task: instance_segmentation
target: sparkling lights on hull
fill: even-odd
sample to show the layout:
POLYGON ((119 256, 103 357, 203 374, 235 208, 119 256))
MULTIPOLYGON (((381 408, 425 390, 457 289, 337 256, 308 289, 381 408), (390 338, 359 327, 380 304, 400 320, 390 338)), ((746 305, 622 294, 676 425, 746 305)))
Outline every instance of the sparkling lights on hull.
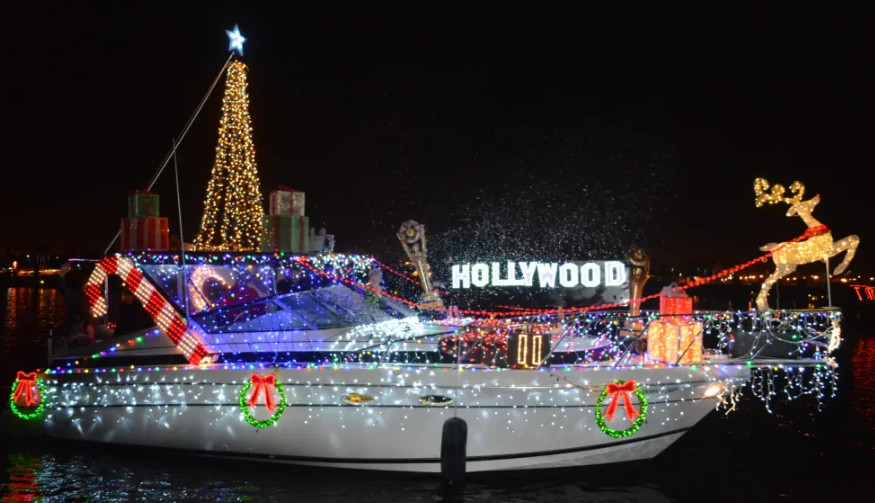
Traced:
POLYGON ((839 372, 832 355, 841 343, 840 312, 834 309, 764 312, 752 311, 660 313, 644 310, 637 316, 611 311, 523 314, 511 316, 433 318, 382 299, 365 299, 358 290, 383 293, 360 282, 378 263, 366 257, 333 255, 308 258, 306 267, 298 257, 256 254, 195 254, 188 265, 206 302, 189 320, 181 318, 179 300, 184 294, 183 269, 172 255, 120 256, 97 264, 90 299, 93 310, 106 308, 99 286, 104 275, 121 275, 127 288, 140 292, 158 328, 54 356, 46 371, 22 371, 10 397, 21 419, 42 422, 51 437, 166 448, 312 465, 379 470, 440 472, 441 432, 446 421, 457 416, 468 424, 467 471, 484 471, 576 466, 653 458, 715 408, 729 412, 747 389, 767 407, 782 394, 790 401, 807 395, 821 404, 836 392, 839 372), (191 329, 210 354, 193 364, 180 335, 191 329), (658 359, 649 353, 650 345, 662 346, 658 359), (224 281, 207 280, 208 272, 224 281), (686 333, 667 330, 687 326, 686 333))
MULTIPOLYGON (((735 365, 698 368, 680 367, 657 369, 627 368, 570 368, 536 371, 495 370, 478 366, 443 366, 284 368, 275 371, 289 401, 283 416, 268 428, 254 428, 243 419, 237 396, 253 372, 273 372, 273 369, 182 368, 175 370, 46 374, 50 406, 44 423, 51 437, 201 451, 210 453, 260 457, 275 461, 349 468, 430 472, 440 472, 440 431, 445 420, 456 415, 468 423, 468 471, 480 471, 580 465, 646 459, 655 456, 716 407, 719 400, 708 391, 716 382, 727 388, 743 385, 750 377, 749 367, 735 365), (594 407, 606 385, 617 379, 634 379, 649 401, 648 419, 633 437, 616 439, 604 434, 595 421, 594 407), (422 405, 421 397, 439 394, 453 399, 453 404, 446 406, 422 405), (352 394, 368 395, 374 400, 361 405, 346 404, 342 397, 352 394)), ((621 413, 613 418, 612 428, 622 430, 629 426, 621 413)))

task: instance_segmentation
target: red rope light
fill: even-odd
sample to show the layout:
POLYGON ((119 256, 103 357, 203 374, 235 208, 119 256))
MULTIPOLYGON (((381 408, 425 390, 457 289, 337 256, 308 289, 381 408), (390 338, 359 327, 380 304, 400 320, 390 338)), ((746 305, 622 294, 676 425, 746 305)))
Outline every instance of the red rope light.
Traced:
MULTIPOLYGON (((556 314, 563 313, 570 314, 611 309, 623 307, 633 303, 640 303, 660 297, 659 293, 650 295, 637 299, 591 306, 566 308, 546 309, 537 309, 514 306, 496 306, 507 311, 465 310, 429 307, 388 293, 365 284, 339 277, 316 268, 303 256, 297 259, 303 265, 312 271, 325 277, 348 284, 403 303, 411 307, 476 316, 486 316, 490 318, 556 314)), ((790 241, 783 243, 772 250, 756 258, 706 277, 698 279, 678 288, 685 290, 700 286, 736 273, 770 257, 786 245, 824 234, 829 231, 826 224, 808 228, 803 234, 790 241)), ((380 262, 371 256, 375 263, 395 274, 411 282, 419 284, 419 282, 380 262)))
MULTIPOLYGON (((421 286, 421 281, 411 278, 403 273, 396 270, 375 258, 373 255, 367 255, 371 260, 381 268, 386 270, 403 279, 414 284, 421 286)), ((436 287, 432 287, 437 291, 442 294, 449 294, 446 290, 436 287)))
POLYGON ((506 316, 514 313, 508 313, 479 310, 463 310, 440 307, 442 308, 433 307, 410 301, 401 297, 396 296, 365 284, 334 275, 318 269, 312 265, 306 257, 302 256, 297 258, 298 262, 308 269, 324 277, 366 290, 383 297, 389 298, 403 303, 411 307, 454 313, 465 314, 475 316, 485 316, 489 317, 506 316))

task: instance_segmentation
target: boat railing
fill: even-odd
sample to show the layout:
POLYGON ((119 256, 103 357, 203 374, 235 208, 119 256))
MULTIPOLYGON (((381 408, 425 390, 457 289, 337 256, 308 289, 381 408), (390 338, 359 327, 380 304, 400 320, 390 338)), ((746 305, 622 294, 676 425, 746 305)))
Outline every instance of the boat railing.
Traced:
POLYGON ((674 365, 707 363, 708 359, 754 364, 779 361, 795 361, 803 365, 815 365, 827 362, 841 340, 841 312, 836 308, 769 311, 696 311, 689 315, 660 316, 657 312, 644 312, 638 316, 616 311, 589 312, 558 318, 520 318, 501 323, 473 324, 449 338, 442 346, 442 351, 464 363, 478 363, 498 367, 529 368, 560 365, 594 365, 616 367, 626 365, 674 365), (647 347, 655 340, 653 327, 658 323, 687 331, 687 335, 671 338, 678 345, 669 358, 655 359, 647 347), (549 345, 539 359, 521 362, 514 351, 520 354, 534 347, 536 336, 549 345))

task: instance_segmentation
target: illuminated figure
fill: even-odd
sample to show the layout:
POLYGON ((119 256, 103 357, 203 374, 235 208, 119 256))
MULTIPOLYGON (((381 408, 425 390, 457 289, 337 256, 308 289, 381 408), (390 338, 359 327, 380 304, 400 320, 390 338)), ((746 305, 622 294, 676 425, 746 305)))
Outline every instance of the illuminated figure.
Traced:
POLYGON ((764 204, 775 204, 782 202, 791 205, 785 215, 789 217, 798 216, 809 226, 804 235, 807 239, 800 241, 767 244, 760 249, 771 252, 777 270, 763 282, 761 290, 756 299, 757 309, 761 311, 769 311, 768 294, 772 286, 782 278, 795 271, 797 266, 821 260, 827 263, 829 258, 847 250, 844 260, 835 268, 833 275, 838 275, 845 271, 853 257, 859 242, 858 236, 851 235, 834 242, 828 227, 811 216, 811 212, 820 201, 819 194, 806 201, 802 200, 805 188, 799 181, 794 181, 789 190, 795 195, 789 198, 783 196, 786 189, 781 185, 773 185, 769 193, 769 182, 762 178, 756 178, 754 185, 756 207, 760 207, 764 204))
POLYGON ((427 261, 427 252, 424 225, 420 224, 413 220, 408 220, 401 225, 397 235, 406 253, 417 269, 421 281, 421 285, 424 291, 421 303, 427 307, 443 307, 443 302, 439 295, 431 286, 431 273, 430 266, 427 261))
MULTIPOLYGON (((650 256, 637 246, 633 245, 626 253, 625 257, 629 264, 629 293, 630 297, 629 310, 630 318, 625 321, 624 328, 620 331, 622 337, 635 337, 643 331, 644 321, 637 318, 640 314, 641 299, 644 287, 650 276, 650 256)), ((640 354, 646 351, 646 334, 637 339, 635 346, 635 351, 640 354)))
POLYGON ((630 307, 629 314, 637 317, 640 313, 640 300, 644 286, 650 277, 650 257, 640 248, 636 246, 632 246, 626 253, 626 258, 629 263, 630 269, 629 277, 630 299, 630 307))
POLYGON ((189 297, 191 304, 192 312, 197 313, 215 308, 218 300, 225 294, 230 292, 231 286, 219 272, 223 272, 220 268, 204 265, 199 265, 194 268, 189 280, 189 297), (212 281, 214 285, 209 292, 207 290, 208 280, 212 281), (212 297, 210 293, 214 294, 212 297))

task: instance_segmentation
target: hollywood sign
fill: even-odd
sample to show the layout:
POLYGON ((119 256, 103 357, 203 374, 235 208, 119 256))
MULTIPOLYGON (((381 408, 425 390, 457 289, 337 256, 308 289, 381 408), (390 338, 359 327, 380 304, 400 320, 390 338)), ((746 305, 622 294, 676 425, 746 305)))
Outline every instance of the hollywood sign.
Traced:
POLYGON ((489 286, 496 287, 534 287, 536 275, 539 288, 612 287, 625 287, 628 283, 628 270, 625 263, 618 261, 603 261, 579 263, 569 262, 564 263, 524 262, 507 261, 504 268, 500 262, 465 264, 452 265, 452 289, 477 287, 481 288, 489 286))

